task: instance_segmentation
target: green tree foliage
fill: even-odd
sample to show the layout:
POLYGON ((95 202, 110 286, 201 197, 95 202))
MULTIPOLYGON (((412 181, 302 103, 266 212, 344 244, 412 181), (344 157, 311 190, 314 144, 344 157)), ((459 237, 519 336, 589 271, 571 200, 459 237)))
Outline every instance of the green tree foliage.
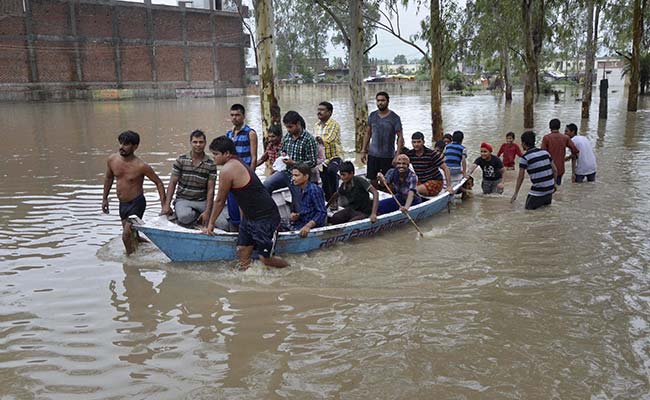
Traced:
POLYGON ((445 75, 445 79, 447 83, 447 89, 451 91, 460 91, 464 90, 466 86, 463 75, 456 71, 450 71, 445 75))
MULTIPOLYGON (((464 28, 467 21, 467 16, 457 1, 451 0, 431 0, 436 1, 440 4, 440 22, 439 31, 441 32, 443 45, 442 52, 435 56, 439 57, 444 72, 451 71, 462 57, 463 53, 463 46, 467 43, 469 38, 466 34, 467 32, 464 28)), ((417 0, 409 2, 408 0, 402 0, 402 3, 415 5, 422 14, 426 13, 426 17, 421 21, 419 32, 411 37, 411 41, 421 40, 426 42, 426 58, 431 57, 431 50, 429 41, 431 29, 431 24, 430 17, 428 12, 429 6, 428 2, 417 0)), ((397 0, 386 0, 390 3, 397 3, 397 0)))
MULTIPOLYGON (((602 39, 601 45, 603 50, 608 54, 612 55, 617 52, 629 52, 632 50, 633 28, 632 24, 633 20, 634 0, 600 0, 602 7, 602 21, 599 34, 602 39)), ((650 29, 648 29, 648 21, 650 21, 650 7, 646 6, 643 17, 644 23, 643 36, 641 44, 641 49, 650 49, 650 29)))
MULTIPOLYGON (((328 14, 324 22, 328 24, 332 44, 342 46, 347 48, 349 44, 348 30, 350 25, 350 13, 348 0, 316 0, 314 6, 323 10, 327 10, 326 14, 328 14)), ((375 36, 376 28, 371 25, 364 25, 363 36, 363 41, 367 47, 372 46, 375 41, 375 36)), ((372 1, 363 1, 363 12, 364 18, 368 16, 377 17, 378 11, 375 5, 372 1)), ((366 52, 364 56, 364 67, 373 66, 366 52)), ((347 63, 347 52, 346 54, 346 65, 347 63)))
MULTIPOLYGON (((560 2, 555 8, 549 6, 547 20, 549 23, 547 29, 548 45, 543 48, 542 59, 549 60, 560 60, 565 61, 564 66, 568 65, 567 61, 574 60, 581 60, 585 58, 586 34, 587 28, 585 22, 585 18, 586 10, 582 2, 574 1, 560 2)), ((567 69, 559 71, 568 74, 578 72, 578 63, 574 62, 572 71, 567 69)))
MULTIPOLYGON (((641 95, 645 95, 650 85, 650 52, 647 51, 640 56, 640 68, 639 72, 640 92, 641 95)), ((622 75, 626 76, 630 74, 632 66, 631 62, 632 56, 629 52, 626 54, 621 54, 624 58, 624 63, 622 75)))
POLYGON ((299 73, 303 75, 311 73, 307 60, 311 58, 319 58, 324 56, 326 46, 332 36, 332 32, 327 24, 322 23, 327 18, 323 10, 318 7, 314 7, 313 2, 309 0, 293 0, 291 1, 274 1, 277 56, 277 74, 279 78, 285 78, 291 73, 299 73))
POLYGON ((333 57, 333 62, 332 60, 331 66, 335 68, 343 68, 345 64, 344 60, 340 57, 337 56, 333 57))
POLYGON ((523 58, 519 56, 523 53, 523 40, 521 28, 522 22, 519 2, 515 0, 476 0, 472 3, 467 3, 466 12, 468 21, 466 25, 471 26, 473 30, 467 30, 468 44, 464 46, 465 50, 463 59, 464 63, 478 67, 478 71, 486 71, 498 75, 495 85, 503 89, 506 95, 506 101, 512 100, 512 87, 511 70, 513 66, 518 71, 523 70, 523 58))
POLYGON ((401 54, 399 54, 395 56, 393 60, 393 64, 406 64, 408 63, 405 55, 401 54))
POLYGON ((633 1, 629 0, 623 0, 611 1, 606 1, 603 9, 604 21, 601 31, 602 32, 603 46, 609 50, 614 51, 627 51, 631 50, 632 36, 633 1))

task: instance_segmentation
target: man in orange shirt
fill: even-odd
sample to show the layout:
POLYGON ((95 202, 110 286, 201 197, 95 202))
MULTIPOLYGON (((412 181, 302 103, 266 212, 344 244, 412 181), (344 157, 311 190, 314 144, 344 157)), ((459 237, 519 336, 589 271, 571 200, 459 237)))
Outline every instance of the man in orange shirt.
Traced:
MULTIPOLYGON (((567 146, 570 149, 572 158, 577 158, 579 151, 577 148, 567 135, 560 133, 561 123, 559 119, 552 119, 549 123, 549 128, 551 132, 543 137, 541 147, 542 150, 547 150, 550 155, 557 170, 556 185, 560 186, 565 169, 565 155, 567 146)), ((575 168, 575 163, 572 163, 572 168, 575 168)), ((572 174, 576 174, 574 170, 572 174)))

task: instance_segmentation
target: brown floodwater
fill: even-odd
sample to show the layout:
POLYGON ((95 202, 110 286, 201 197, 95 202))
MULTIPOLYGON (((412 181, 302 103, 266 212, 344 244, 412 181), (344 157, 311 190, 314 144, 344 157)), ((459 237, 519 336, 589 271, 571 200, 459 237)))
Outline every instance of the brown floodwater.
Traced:
MULTIPOLYGON (((173 264, 152 245, 145 245, 131 258, 124 257, 114 188, 111 197, 111 215, 101 214, 101 196, 106 157, 117 149, 117 133, 130 128, 143 136, 138 152, 167 182, 174 157, 188 149, 190 130, 203 128, 211 139, 228 128, 228 104, 241 101, 248 108, 250 125, 259 128, 258 97, 115 102, 0 105, 0 399, 217 399, 337 398, 342 399, 523 398, 650 399, 650 245, 647 238, 650 221, 650 103, 642 98, 640 112, 626 113, 624 92, 611 93, 609 120, 579 121, 580 104, 570 92, 559 103, 542 96, 536 106, 537 132, 544 133, 550 118, 577 123, 594 145, 598 162, 597 183, 577 185, 565 181, 550 207, 533 212, 523 210, 527 181, 516 204, 509 204, 515 174, 509 170, 504 196, 477 196, 422 224, 423 240, 410 227, 308 254, 288 256, 291 268, 270 271, 257 266, 244 273, 233 271, 229 263, 173 264)), ((508 130, 522 133, 521 93, 516 93, 513 105, 505 105, 500 98, 487 94, 472 97, 444 96, 445 130, 463 129, 471 161, 479 155, 479 142, 489 141, 498 148, 508 130)), ((352 111, 346 88, 284 88, 280 100, 283 110, 296 109, 313 125, 317 102, 329 99, 335 106, 334 118, 341 122, 345 150, 353 157, 352 111)), ((429 132, 427 94, 394 93, 390 105, 402 118, 407 139, 414 130, 429 132)), ((160 209, 154 186, 147 182, 148 218, 160 209)), ((597 99, 591 113, 597 116, 597 99)))

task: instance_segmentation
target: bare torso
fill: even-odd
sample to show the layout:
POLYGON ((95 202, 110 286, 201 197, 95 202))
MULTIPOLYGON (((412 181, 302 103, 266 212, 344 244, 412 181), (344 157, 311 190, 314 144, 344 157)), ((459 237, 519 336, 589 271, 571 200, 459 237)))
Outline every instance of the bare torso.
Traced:
POLYGON ((117 181, 116 186, 116 191, 118 199, 122 202, 128 202, 143 194, 143 183, 145 175, 145 164, 142 160, 135 156, 129 159, 124 158, 118 154, 112 154, 108 160, 108 165, 117 181))
POLYGON ((251 178, 247 169, 239 160, 232 159, 225 164, 224 168, 221 172, 221 174, 226 174, 224 178, 232 179, 231 188, 237 189, 241 188, 245 186, 249 183, 251 178))

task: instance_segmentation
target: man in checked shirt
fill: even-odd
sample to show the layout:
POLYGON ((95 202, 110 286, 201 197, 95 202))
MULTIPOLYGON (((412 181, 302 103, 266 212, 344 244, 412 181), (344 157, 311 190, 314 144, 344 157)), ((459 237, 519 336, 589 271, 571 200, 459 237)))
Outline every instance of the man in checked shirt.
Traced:
MULTIPOLYGON (((316 124, 314 133, 317 137, 321 137, 323 141, 325 149, 325 161, 323 164, 321 172, 322 184, 326 201, 329 201, 332 195, 337 192, 339 183, 338 174, 341 158, 343 154, 341 140, 340 126, 338 122, 331 118, 333 113, 333 107, 331 103, 324 101, 318 105, 317 112, 317 116, 319 120, 316 124)), ((332 204, 332 209, 337 209, 338 205, 332 204)))
POLYGON ((285 171, 276 171, 264 181, 264 185, 270 194, 277 190, 286 187, 290 188, 292 199, 292 212, 299 212, 301 196, 300 189, 292 183, 292 170, 297 165, 303 163, 312 168, 316 167, 317 151, 317 144, 315 139, 305 128, 305 120, 295 111, 289 111, 284 116, 282 121, 288 133, 284 136, 280 150, 281 154, 287 157, 283 160, 286 166, 285 171))

